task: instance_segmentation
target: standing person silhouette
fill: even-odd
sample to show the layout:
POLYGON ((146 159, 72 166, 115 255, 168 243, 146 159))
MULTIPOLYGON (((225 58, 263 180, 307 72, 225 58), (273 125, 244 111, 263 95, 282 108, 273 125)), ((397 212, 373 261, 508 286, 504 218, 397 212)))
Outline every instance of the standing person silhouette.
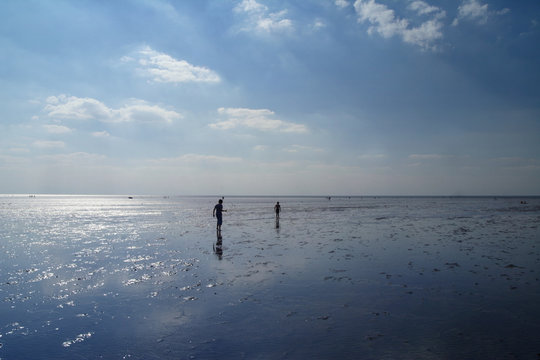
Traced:
POLYGON ((213 210, 213 217, 216 217, 217 219, 217 230, 221 231, 222 219, 222 212, 226 212, 228 210, 224 210, 223 207, 223 200, 221 199, 219 199, 218 204, 216 204, 213 210))
POLYGON ((279 219, 280 215, 281 207, 278 201, 274 207, 276 218, 277 219, 279 219))

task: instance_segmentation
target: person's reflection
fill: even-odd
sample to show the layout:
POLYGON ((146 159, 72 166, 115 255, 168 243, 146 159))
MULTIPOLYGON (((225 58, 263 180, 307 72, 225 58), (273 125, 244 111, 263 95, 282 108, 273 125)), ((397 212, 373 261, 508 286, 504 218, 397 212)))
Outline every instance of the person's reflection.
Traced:
POLYGON ((275 222, 275 227, 278 231, 280 227, 279 218, 280 217, 276 217, 275 222))
POLYGON ((217 239, 213 247, 214 248, 214 252, 218 257, 219 260, 223 259, 222 258, 223 253, 222 242, 222 238, 221 231, 219 228, 217 231, 217 239))

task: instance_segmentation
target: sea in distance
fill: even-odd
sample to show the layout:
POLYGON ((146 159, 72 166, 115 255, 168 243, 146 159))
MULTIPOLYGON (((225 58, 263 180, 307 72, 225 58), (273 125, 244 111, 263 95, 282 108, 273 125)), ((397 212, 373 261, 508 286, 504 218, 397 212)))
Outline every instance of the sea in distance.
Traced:
POLYGON ((540 197, 224 197, 223 229, 218 234, 212 212, 218 197, 108 196, 0 195, 0 359, 435 359, 540 359, 540 197), (276 200, 283 208, 278 221, 273 213, 276 200))

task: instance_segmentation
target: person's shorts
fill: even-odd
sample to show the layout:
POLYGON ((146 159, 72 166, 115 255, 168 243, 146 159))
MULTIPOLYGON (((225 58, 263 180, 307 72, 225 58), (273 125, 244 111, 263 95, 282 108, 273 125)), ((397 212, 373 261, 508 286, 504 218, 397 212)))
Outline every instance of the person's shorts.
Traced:
POLYGON ((222 225, 222 216, 220 215, 221 216, 217 216, 217 225, 222 225))

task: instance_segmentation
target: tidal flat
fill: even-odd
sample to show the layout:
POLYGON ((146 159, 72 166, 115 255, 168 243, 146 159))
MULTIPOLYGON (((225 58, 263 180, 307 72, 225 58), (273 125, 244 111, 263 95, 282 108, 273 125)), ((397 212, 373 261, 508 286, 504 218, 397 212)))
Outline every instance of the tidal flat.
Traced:
POLYGON ((358 359, 539 359, 540 348, 540 197, 224 197, 223 229, 218 234, 212 212, 218 197, 106 196, 0 195, 0 359, 358 359), (278 221, 272 210, 277 200, 283 207, 278 221))

